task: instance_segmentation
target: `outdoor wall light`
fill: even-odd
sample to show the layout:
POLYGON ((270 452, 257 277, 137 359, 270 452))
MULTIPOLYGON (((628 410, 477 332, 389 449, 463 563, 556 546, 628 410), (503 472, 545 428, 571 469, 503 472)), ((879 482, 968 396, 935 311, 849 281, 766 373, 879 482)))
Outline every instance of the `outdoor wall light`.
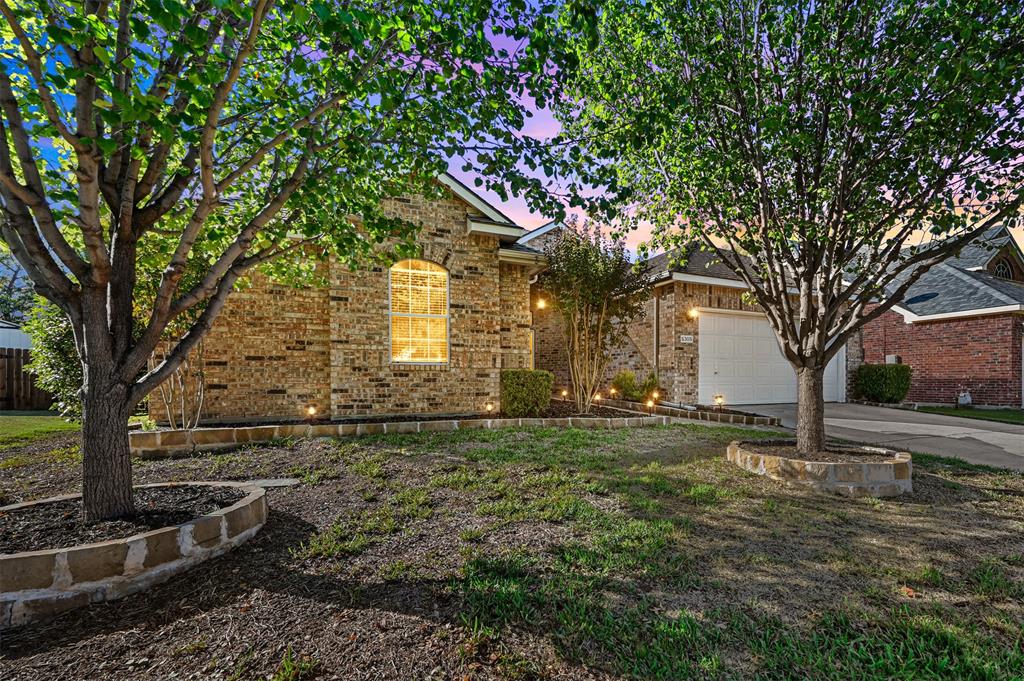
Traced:
POLYGON ((538 299, 536 304, 537 308, 538 309, 542 310, 546 308, 546 300, 542 298, 541 298, 539 299, 538 299))
POLYGON ((317 411, 316 407, 312 405, 309 405, 306 410, 307 415, 311 417, 313 417, 316 415, 317 411))
POLYGON ((492 412, 494 408, 494 404, 491 402, 487 402, 485 405, 485 409, 488 413, 492 412))
POLYGON ((695 319, 699 316, 700 312, 698 308, 696 307, 691 307, 688 312, 688 316, 691 318, 695 319))

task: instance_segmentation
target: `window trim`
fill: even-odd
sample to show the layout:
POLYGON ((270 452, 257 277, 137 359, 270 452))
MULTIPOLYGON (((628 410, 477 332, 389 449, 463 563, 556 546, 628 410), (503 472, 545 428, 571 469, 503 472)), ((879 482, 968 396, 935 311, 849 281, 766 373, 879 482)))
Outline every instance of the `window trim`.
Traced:
POLYGON ((404 258, 395 262, 387 268, 388 294, 387 306, 388 326, 388 336, 387 340, 389 364, 397 366, 438 367, 449 367, 451 362, 451 273, 445 266, 433 261, 422 258, 404 258), (395 317, 437 319, 442 315, 407 313, 396 313, 393 309, 393 298, 392 269, 400 263, 405 261, 424 262, 437 266, 443 270, 445 275, 445 298, 446 302, 444 315, 446 332, 446 361, 436 361, 395 360, 393 350, 393 321, 395 317))
POLYGON ((1007 258, 1003 257, 996 261, 993 267, 993 276, 1006 280, 1014 281, 1014 270, 1012 265, 1007 258), (1002 275, 997 272, 1003 266, 1009 274, 1006 276, 1002 275))

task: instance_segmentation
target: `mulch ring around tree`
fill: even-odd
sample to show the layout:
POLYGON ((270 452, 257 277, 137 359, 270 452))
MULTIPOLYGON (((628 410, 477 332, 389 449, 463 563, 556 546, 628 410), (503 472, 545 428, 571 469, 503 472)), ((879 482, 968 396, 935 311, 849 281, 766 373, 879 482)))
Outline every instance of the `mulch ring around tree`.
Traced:
POLYGON ((82 544, 125 538, 143 532, 181 524, 231 505, 240 500, 245 494, 236 488, 188 485, 180 486, 136 489, 134 493, 136 510, 134 515, 109 520, 85 522, 82 515, 82 502, 80 498, 33 505, 9 511, 0 511, 0 554, 71 547, 82 544))
POLYGON ((829 463, 875 463, 892 462, 894 458, 894 453, 887 453, 856 447, 833 445, 827 445, 825 450, 812 453, 802 453, 797 450, 795 443, 791 440, 746 442, 742 445, 744 450, 750 453, 765 456, 775 456, 802 461, 829 463))

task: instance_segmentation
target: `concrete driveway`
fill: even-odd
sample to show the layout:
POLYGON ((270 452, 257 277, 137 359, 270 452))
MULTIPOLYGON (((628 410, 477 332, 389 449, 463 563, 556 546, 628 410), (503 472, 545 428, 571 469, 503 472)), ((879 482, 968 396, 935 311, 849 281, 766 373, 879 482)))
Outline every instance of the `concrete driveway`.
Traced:
MULTIPOLYGON (((825 412, 826 432, 831 437, 911 451, 961 458, 970 462, 1020 470, 1024 470, 1024 426, 905 410, 841 403, 827 403, 825 412)), ((796 404, 773 404, 769 405, 745 405, 739 408, 746 411, 779 417, 784 427, 794 428, 796 424, 796 404)))

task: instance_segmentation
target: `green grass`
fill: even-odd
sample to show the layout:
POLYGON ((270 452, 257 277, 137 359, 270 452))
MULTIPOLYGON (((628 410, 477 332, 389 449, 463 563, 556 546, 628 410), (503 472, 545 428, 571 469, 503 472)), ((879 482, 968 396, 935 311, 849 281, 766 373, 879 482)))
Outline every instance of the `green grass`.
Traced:
POLYGON ((1024 409, 995 409, 961 408, 938 406, 920 406, 917 411, 929 413, 1005 423, 1024 425, 1024 409))
POLYGON ((69 423, 59 416, 49 415, 34 415, 0 415, 0 447, 5 446, 23 445, 61 433, 77 431, 80 426, 76 423, 69 423))

